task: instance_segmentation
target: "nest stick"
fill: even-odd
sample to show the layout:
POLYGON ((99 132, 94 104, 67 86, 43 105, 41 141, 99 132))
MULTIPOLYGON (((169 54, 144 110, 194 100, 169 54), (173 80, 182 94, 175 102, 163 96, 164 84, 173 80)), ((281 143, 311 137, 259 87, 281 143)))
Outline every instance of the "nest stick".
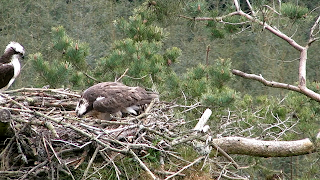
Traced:
POLYGON ((156 177, 150 170, 139 158, 131 149, 129 151, 131 155, 132 155, 134 159, 138 161, 141 167, 146 171, 147 171, 147 172, 152 178, 152 179, 156 180, 154 179, 160 179, 156 177))
POLYGON ((166 180, 170 179, 179 174, 186 169, 201 161, 201 160, 205 158, 205 156, 202 156, 198 158, 194 161, 186 166, 185 166, 181 169, 175 173, 169 176, 164 180, 166 180))
POLYGON ((101 145, 98 145, 93 154, 89 162, 87 167, 84 172, 82 179, 83 180, 85 180, 89 170, 92 165, 93 162, 96 157, 98 152, 99 152, 100 146, 101 145))

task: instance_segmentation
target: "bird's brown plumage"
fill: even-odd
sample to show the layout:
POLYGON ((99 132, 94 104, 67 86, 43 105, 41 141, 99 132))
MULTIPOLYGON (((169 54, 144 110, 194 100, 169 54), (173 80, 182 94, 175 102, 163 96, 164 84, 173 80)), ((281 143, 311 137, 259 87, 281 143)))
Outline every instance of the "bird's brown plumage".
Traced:
POLYGON ((120 112, 125 112, 126 108, 141 105, 148 104, 154 99, 159 97, 156 93, 148 91, 140 87, 130 87, 118 82, 104 82, 95 85, 91 87, 84 91, 81 99, 78 104, 76 111, 79 116, 83 115, 87 113, 92 110, 94 110, 103 113, 114 114, 120 112), (81 106, 87 102, 87 106, 86 111, 80 110, 81 106))

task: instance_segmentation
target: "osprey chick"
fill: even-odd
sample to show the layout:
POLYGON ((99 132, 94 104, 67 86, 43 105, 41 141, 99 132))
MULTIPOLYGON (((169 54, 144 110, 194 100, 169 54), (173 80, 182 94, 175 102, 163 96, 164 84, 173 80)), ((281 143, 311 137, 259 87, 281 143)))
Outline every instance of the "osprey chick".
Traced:
POLYGON ((75 111, 78 117, 81 117, 89 112, 93 114, 98 112, 98 118, 106 120, 110 120, 110 114, 115 115, 125 113, 129 113, 137 115, 136 109, 137 111, 140 105, 148 104, 154 99, 159 97, 156 93, 147 91, 140 87, 130 87, 118 82, 103 82, 90 87, 84 91, 81 98, 78 103, 75 111))
POLYGON ((3 91, 9 88, 12 84, 17 76, 19 75, 20 71, 20 64, 19 60, 24 57, 25 51, 23 47, 23 46, 16 42, 11 41, 6 47, 4 53, 0 58, 0 91, 3 91))

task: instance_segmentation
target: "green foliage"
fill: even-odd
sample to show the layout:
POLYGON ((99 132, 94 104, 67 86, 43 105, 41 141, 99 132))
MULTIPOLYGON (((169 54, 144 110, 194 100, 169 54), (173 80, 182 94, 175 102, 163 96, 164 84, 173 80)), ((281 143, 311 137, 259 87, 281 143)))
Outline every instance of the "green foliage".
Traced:
POLYGON ((289 17, 291 19, 299 19, 303 17, 309 12, 308 8, 297 5, 290 2, 286 2, 288 3, 282 3, 281 9, 281 13, 285 16, 289 17))
POLYGON ((213 39, 218 38, 224 38, 225 36, 225 34, 223 33, 224 32, 218 29, 212 28, 210 30, 211 34, 211 38, 213 39))
POLYGON ((169 66, 172 63, 176 63, 176 62, 178 58, 179 57, 180 57, 182 53, 181 49, 180 49, 176 47, 173 47, 169 49, 166 49, 165 53, 163 54, 163 58, 165 62, 163 63, 171 63, 169 64, 168 64, 169 66))
POLYGON ((53 88, 57 88, 62 86, 71 87, 71 86, 76 87, 83 86, 84 80, 85 75, 80 71, 86 71, 87 65, 85 59, 88 54, 88 48, 85 44, 81 43, 77 43, 67 36, 64 28, 60 26, 52 28, 52 34, 53 46, 51 51, 57 53, 49 57, 53 59, 46 58, 45 59, 41 53, 31 54, 29 57, 35 71, 39 74, 41 79, 37 80, 43 85, 49 85, 53 88))
POLYGON ((57 88, 61 86, 62 85, 67 85, 69 81, 67 81, 70 69, 68 68, 68 64, 66 63, 61 63, 56 60, 54 60, 49 63, 49 61, 45 61, 41 53, 37 53, 32 55, 28 57, 32 57, 31 61, 34 68, 35 69, 46 84, 42 84, 45 85, 49 84, 51 88, 57 88))
POLYGON ((230 59, 225 60, 223 59, 219 59, 214 61, 213 65, 207 65, 199 64, 195 67, 190 69, 179 77, 175 74, 171 74, 168 76, 164 76, 165 80, 164 82, 166 88, 162 91, 168 91, 173 94, 177 97, 182 95, 181 92, 183 93, 183 101, 187 100, 192 102, 196 100, 201 102, 205 107, 220 107, 229 106, 235 100, 236 96, 236 92, 232 89, 227 86, 228 83, 231 79, 232 75, 230 69, 231 64, 230 59))
POLYGON ((52 31, 53 48, 59 52, 62 52, 64 60, 65 60, 70 63, 78 69, 78 70, 85 71, 87 67, 86 58, 87 57, 89 53, 88 46, 84 43, 75 42, 73 39, 68 37, 66 33, 64 28, 61 26, 57 27, 53 27, 51 33, 52 31))
POLYGON ((157 26, 151 25, 153 23, 148 20, 149 19, 145 19, 139 14, 132 16, 127 20, 123 18, 117 21, 114 21, 114 25, 118 28, 119 31, 123 33, 129 38, 137 42, 145 40, 150 41, 159 41, 166 37, 168 33, 164 33, 163 28, 161 28, 157 26))
POLYGON ((213 91, 209 91, 201 96, 201 101, 204 106, 211 107, 216 107, 223 106, 227 107, 233 104, 231 103, 234 102, 237 96, 236 92, 234 90, 227 87, 220 89, 216 89, 213 91))
POLYGON ((193 17, 197 17, 203 15, 205 11, 204 11, 207 6, 207 5, 206 1, 202 0, 197 0, 199 1, 192 1, 186 4, 186 11, 187 11, 189 16, 193 17))
POLYGON ((217 61, 216 59, 215 65, 210 66, 208 70, 208 73, 211 78, 211 81, 212 85, 218 87, 216 88, 221 88, 230 80, 232 76, 230 68, 231 66, 231 61, 230 59, 224 60, 226 59, 218 59, 217 61))
MULTIPOLYGON (((122 31, 127 38, 121 40, 115 41, 112 46, 112 52, 108 57, 100 59, 97 63, 99 63, 95 71, 97 76, 101 77, 102 80, 110 79, 110 77, 117 77, 127 69, 128 69, 127 76, 135 78, 145 77, 146 75, 150 75, 151 79, 149 77, 137 83, 142 84, 142 86, 151 87, 155 83, 160 83, 163 79, 162 75, 171 71, 170 64, 175 63, 181 54, 181 50, 175 46, 167 49, 163 49, 163 41, 168 34, 163 29, 152 24, 152 22, 148 19, 143 19, 146 15, 137 8, 134 15, 127 20, 122 18, 114 23, 121 33, 122 31)), ((132 82, 132 78, 124 78, 123 82, 128 85, 137 84, 132 82)))

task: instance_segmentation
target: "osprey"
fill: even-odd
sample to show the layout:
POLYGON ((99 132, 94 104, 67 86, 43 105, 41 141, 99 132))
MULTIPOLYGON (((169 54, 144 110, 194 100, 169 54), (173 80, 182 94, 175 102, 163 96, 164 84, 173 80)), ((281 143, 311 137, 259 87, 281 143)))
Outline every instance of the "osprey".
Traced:
POLYGON ((23 47, 19 43, 15 42, 10 42, 6 47, 4 53, 0 58, 0 91, 3 91, 9 88, 12 84, 17 76, 19 75, 20 71, 20 64, 19 60, 24 57, 25 51, 23 47))
POLYGON ((78 103, 75 111, 78 117, 81 117, 86 114, 90 112, 90 114, 97 114, 98 119, 110 120, 110 114, 115 115, 122 115, 122 113, 129 113, 137 115, 136 110, 140 109, 141 104, 142 105, 148 104, 154 99, 159 97, 156 93, 148 91, 140 87, 130 87, 118 82, 103 82, 90 87, 84 91, 81 98, 78 103))

